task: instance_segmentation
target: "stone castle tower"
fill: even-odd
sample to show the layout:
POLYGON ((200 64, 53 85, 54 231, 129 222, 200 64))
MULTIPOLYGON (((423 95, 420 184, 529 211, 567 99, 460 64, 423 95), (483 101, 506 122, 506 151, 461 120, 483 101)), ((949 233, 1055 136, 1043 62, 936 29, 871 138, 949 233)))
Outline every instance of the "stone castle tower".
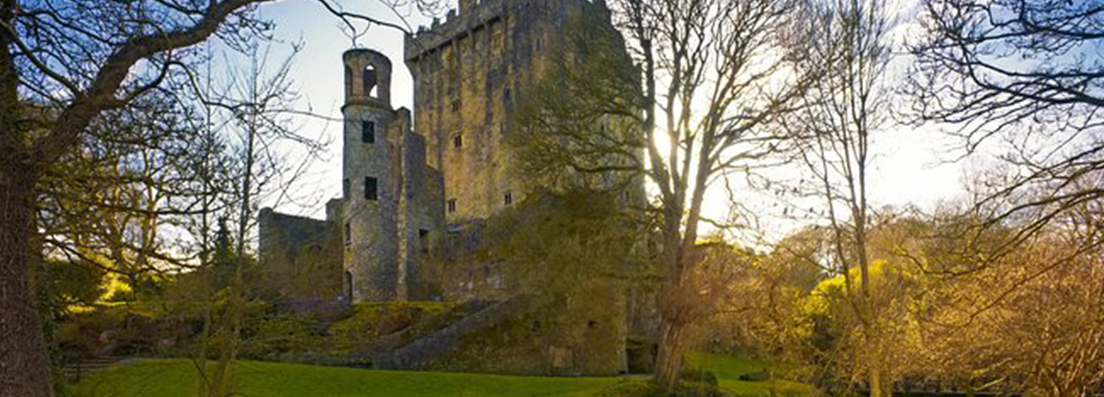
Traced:
POLYGON ((394 161, 395 153, 389 127, 400 115, 391 108, 390 97, 391 63, 384 55, 371 50, 353 50, 343 53, 345 100, 342 110, 344 120, 343 137, 343 198, 342 217, 345 222, 343 233, 346 249, 344 264, 348 294, 358 300, 385 301, 395 299, 398 278, 397 223, 397 208, 394 161))
POLYGON ((484 219, 520 200, 525 193, 524 181, 511 163, 511 153, 504 140, 514 128, 510 119, 519 96, 536 86, 538 77, 551 68, 566 39, 564 32, 571 17, 581 13, 608 13, 604 3, 584 0, 460 0, 459 15, 451 11, 443 23, 435 20, 431 27, 407 36, 405 42, 405 62, 414 79, 415 129, 427 138, 427 163, 443 172, 446 196, 446 218, 453 231, 467 221, 484 219))
POLYGON ((414 110, 392 108, 390 91, 393 65, 385 55, 368 49, 350 49, 342 55, 344 74, 342 196, 328 203, 326 222, 263 211, 260 221, 262 259, 273 269, 302 267, 301 246, 285 244, 310 230, 332 230, 312 245, 331 247, 318 255, 340 262, 340 297, 354 301, 432 300, 450 294, 456 285, 483 283, 501 289, 501 271, 484 265, 463 272, 481 280, 425 280, 422 269, 430 257, 458 250, 454 241, 478 240, 478 223, 522 200, 526 186, 513 164, 506 138, 514 128, 510 118, 519 97, 536 86, 538 78, 558 60, 557 51, 564 49, 568 21, 580 15, 597 13, 609 17, 604 2, 583 0, 461 0, 459 12, 450 11, 445 22, 435 20, 433 25, 405 38, 404 60, 414 79, 414 110))
POLYGON ((354 49, 343 53, 345 92, 343 142, 343 202, 341 214, 345 247, 343 266, 345 295, 356 301, 390 301, 400 299, 417 298, 418 270, 418 256, 428 254, 435 234, 441 234, 440 205, 432 205, 441 190, 439 173, 425 166, 425 139, 411 131, 411 114, 406 108, 392 109, 390 102, 391 63, 383 54, 365 49, 354 49))

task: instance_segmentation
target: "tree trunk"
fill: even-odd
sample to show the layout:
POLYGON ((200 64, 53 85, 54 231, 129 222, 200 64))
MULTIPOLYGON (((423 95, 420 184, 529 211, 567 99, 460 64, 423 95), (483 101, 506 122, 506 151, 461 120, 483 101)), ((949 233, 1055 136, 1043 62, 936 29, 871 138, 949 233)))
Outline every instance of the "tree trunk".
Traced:
POLYGON ((8 160, 0 164, 0 396, 48 397, 53 395, 49 363, 47 359, 43 331, 32 290, 32 269, 41 259, 40 245, 36 236, 34 193, 38 172, 30 167, 16 164, 14 153, 2 153, 8 160))
POLYGON ((880 367, 876 366, 869 370, 869 379, 870 397, 891 397, 884 394, 885 388, 882 370, 880 367))
POLYGON ((677 386, 682 367, 685 351, 684 335, 688 326, 679 322, 664 319, 662 322, 659 349, 656 360, 655 375, 654 379, 656 383, 670 390, 677 386))

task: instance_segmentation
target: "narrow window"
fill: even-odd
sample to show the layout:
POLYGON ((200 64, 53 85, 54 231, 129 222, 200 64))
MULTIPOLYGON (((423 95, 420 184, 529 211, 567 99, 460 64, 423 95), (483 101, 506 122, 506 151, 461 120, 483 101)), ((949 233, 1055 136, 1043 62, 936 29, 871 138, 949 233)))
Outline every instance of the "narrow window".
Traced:
POLYGON ((512 192, 508 191, 504 194, 504 204, 507 205, 511 205, 512 203, 512 192))
POLYGON ((366 120, 362 122, 362 142, 371 144, 375 142, 375 123, 372 121, 366 120))
POLYGON ((504 91, 504 100, 505 102, 509 102, 510 98, 510 89, 508 88, 507 87, 504 91))
POLYGON ((346 223, 344 226, 344 230, 345 244, 347 245, 351 244, 352 240, 351 235, 351 228, 350 223, 346 223))
POLYGON ((456 199, 449 199, 447 202, 447 210, 449 213, 453 213, 457 211, 457 206, 456 199))
POLYGON ((350 194, 350 180, 346 178, 346 179, 343 180, 343 186, 342 184, 343 192, 343 196, 344 198, 348 198, 350 194))
POLYGON ((364 195, 365 199, 370 200, 377 200, 378 196, 377 187, 377 179, 372 177, 365 177, 364 180, 364 195))
POLYGON ((374 97, 378 97, 377 77, 376 70, 370 65, 364 69, 362 77, 364 96, 374 97))
POLYGON ((352 301, 353 279, 351 272, 345 270, 344 275, 344 291, 345 299, 350 302, 352 301))
POLYGON ((456 148, 460 148, 463 146, 463 142, 462 135, 456 135, 453 140, 454 146, 456 148))
POLYGON ((454 112, 458 112, 460 109, 460 100, 458 99, 454 99, 451 103, 451 111, 454 112))
POLYGON ((429 253, 429 231, 424 229, 419 229, 418 233, 419 247, 421 253, 425 254, 429 253))

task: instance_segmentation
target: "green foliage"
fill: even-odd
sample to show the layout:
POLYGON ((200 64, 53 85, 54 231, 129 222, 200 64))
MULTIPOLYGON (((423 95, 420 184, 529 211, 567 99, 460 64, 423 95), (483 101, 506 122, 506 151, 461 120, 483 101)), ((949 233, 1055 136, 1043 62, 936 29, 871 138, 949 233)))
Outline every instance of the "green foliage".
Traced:
POLYGON ((43 335, 47 343, 47 350, 52 366, 55 393, 60 396, 68 396, 68 387, 60 371, 60 365, 75 355, 59 342, 59 333, 64 321, 76 310, 94 305, 104 293, 103 282, 105 271, 87 262, 74 262, 46 260, 36 273, 35 291, 39 314, 43 322, 43 335))
POLYGON ((359 303, 354 305, 350 315, 333 323, 326 332, 327 344, 335 355, 365 353, 381 337, 411 327, 409 337, 412 338, 430 333, 468 314, 462 310, 455 309, 452 303, 432 302, 382 302, 380 303, 359 303))
POLYGON ((487 227, 487 247, 480 259, 511 263, 518 271, 514 276, 522 290, 547 292, 556 295, 573 289, 583 282, 600 278, 624 279, 644 262, 638 247, 643 235, 636 212, 626 206, 611 192, 572 190, 561 193, 535 193, 515 208, 491 218, 487 227))
POLYGON ((36 292, 39 296, 41 301, 59 314, 70 313, 74 306, 93 306, 105 292, 104 282, 105 270, 86 262, 49 261, 44 262, 40 272, 36 276, 36 292))
POLYGON ((242 334, 242 343, 239 355, 243 358, 263 358, 274 357, 289 353, 313 352, 321 349, 323 340, 322 334, 317 327, 318 321, 310 317, 285 314, 277 314, 246 322, 242 334))
POLYGON ((707 369, 690 367, 683 369, 679 378, 691 382, 704 383, 715 387, 718 386, 718 379, 715 373, 707 369))
POLYGON ((507 141, 515 150, 526 180, 535 187, 599 189, 613 181, 627 189, 641 173, 644 142, 642 123, 643 96, 639 79, 640 74, 626 51, 622 37, 597 13, 569 16, 565 32, 567 49, 552 56, 557 57, 550 71, 539 76, 535 87, 523 94, 513 115, 517 128, 507 141))

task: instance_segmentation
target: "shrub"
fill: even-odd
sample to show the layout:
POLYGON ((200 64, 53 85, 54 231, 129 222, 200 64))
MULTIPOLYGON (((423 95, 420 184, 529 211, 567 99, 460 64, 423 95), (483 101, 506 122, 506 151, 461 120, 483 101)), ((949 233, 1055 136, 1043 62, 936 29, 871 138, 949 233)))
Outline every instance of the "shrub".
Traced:
POLYGON ((690 382, 699 383, 704 383, 711 386, 716 387, 718 386, 718 379, 715 373, 706 369, 696 368, 685 368, 680 375, 680 379, 690 382))

